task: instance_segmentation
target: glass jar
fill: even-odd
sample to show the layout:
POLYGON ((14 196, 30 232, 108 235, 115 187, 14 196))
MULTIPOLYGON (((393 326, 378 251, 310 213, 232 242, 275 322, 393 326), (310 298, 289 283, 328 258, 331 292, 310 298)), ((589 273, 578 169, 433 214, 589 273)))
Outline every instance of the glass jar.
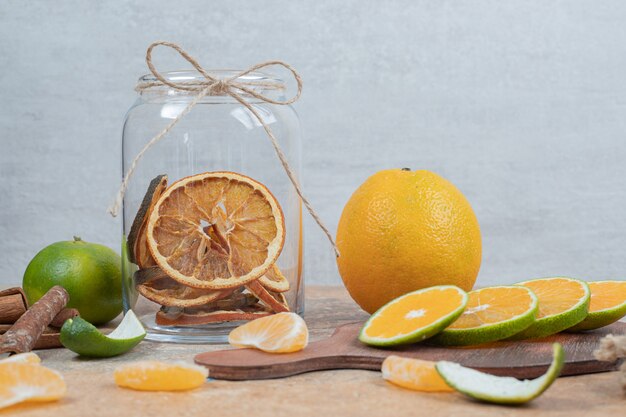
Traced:
MULTIPOLYGON (((252 112, 229 95, 217 93, 203 97, 163 138, 146 151, 129 180, 123 202, 123 250, 124 310, 133 309, 148 331, 148 338, 153 340, 191 343, 224 342, 230 330, 244 321, 286 310, 303 314, 303 237, 301 200, 285 172, 262 125, 252 112), (281 243, 281 227, 285 235, 281 243)), ((149 141, 176 118, 196 96, 197 92, 181 90, 157 83, 153 75, 145 75, 139 81, 155 86, 140 91, 138 98, 127 114, 123 130, 122 172, 127 173, 133 160, 149 141)), ((301 162, 301 136, 298 116, 289 105, 271 104, 241 92, 242 98, 253 107, 274 134, 295 176, 299 177, 301 162)), ((284 99, 284 82, 265 73, 255 72, 235 79, 258 93, 276 100, 284 99)), ((167 81, 190 83, 206 81, 197 71, 175 71, 161 74, 167 81)), ((208 72, 220 80, 235 76, 239 72, 221 70, 208 72)))

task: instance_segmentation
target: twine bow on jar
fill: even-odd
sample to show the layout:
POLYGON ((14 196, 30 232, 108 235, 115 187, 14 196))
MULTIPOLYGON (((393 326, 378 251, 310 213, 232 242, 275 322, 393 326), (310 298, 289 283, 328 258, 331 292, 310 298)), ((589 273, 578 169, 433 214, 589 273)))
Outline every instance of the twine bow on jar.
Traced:
POLYGON ((302 88, 302 79, 292 66, 282 61, 269 61, 257 64, 228 78, 220 79, 207 72, 199 63, 177 44, 164 41, 157 41, 149 46, 146 53, 146 62, 149 69, 157 81, 139 82, 135 89, 140 92, 152 88, 166 86, 179 91, 197 92, 196 95, 176 118, 171 121, 167 126, 151 139, 147 143, 135 157, 125 175, 114 202, 108 210, 113 217, 117 216, 130 180, 139 162, 147 150, 158 142, 187 114, 192 110, 195 105, 207 96, 227 95, 233 98, 253 114, 267 134, 282 166, 306 208, 315 221, 325 234, 332 246, 338 258, 339 252, 331 234, 310 203, 305 197, 289 164, 272 131, 255 108, 245 99, 243 95, 251 96, 263 102, 278 105, 289 105, 300 99, 302 88), (175 50, 203 76, 204 80, 185 81, 175 82, 168 80, 157 70, 152 61, 152 50, 158 46, 165 46, 175 50), (293 76, 297 84, 297 93, 292 97, 285 100, 275 100, 256 91, 254 87, 261 87, 265 90, 273 90, 282 89, 283 85, 279 83, 263 81, 257 82, 241 82, 240 78, 255 71, 270 66, 280 66, 288 70, 293 76))

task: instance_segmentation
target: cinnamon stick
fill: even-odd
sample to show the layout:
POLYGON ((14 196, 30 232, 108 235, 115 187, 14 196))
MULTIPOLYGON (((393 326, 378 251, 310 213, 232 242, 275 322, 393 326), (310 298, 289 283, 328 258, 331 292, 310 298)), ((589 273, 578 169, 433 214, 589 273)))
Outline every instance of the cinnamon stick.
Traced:
POLYGON ((63 308, 53 319, 50 324, 51 327, 58 328, 62 327, 66 320, 79 316, 79 310, 72 308, 63 308))
POLYGON ((54 318, 69 301, 69 296, 66 290, 62 287, 58 286, 54 286, 39 300, 19 318, 11 328, 0 337, 0 353, 21 353, 31 351, 44 331, 54 318))
POLYGON ((24 314, 28 307, 26 298, 21 288, 17 287, 10 288, 0 291, 0 324, 11 324, 18 320, 21 315, 24 314))

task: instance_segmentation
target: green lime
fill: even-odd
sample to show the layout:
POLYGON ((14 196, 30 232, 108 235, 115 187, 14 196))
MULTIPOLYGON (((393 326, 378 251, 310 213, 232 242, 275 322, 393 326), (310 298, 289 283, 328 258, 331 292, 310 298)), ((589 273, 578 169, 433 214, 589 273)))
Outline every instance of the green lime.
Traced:
POLYGON ((121 257, 107 246, 85 242, 75 236, 74 241, 56 242, 42 249, 31 261, 25 271, 22 285, 30 304, 37 301, 53 286, 60 285, 68 291, 70 298, 68 306, 78 309, 82 318, 96 325, 103 324, 114 318, 122 311, 121 257))
POLYGON ((611 324, 617 321, 626 315, 626 281, 598 281, 594 282, 588 282, 591 294, 590 304, 588 313, 585 320, 567 330, 573 332, 597 329, 611 324))
POLYGON ((539 301, 539 310, 535 322, 525 330, 513 336, 508 340, 518 340, 545 337, 565 330, 584 320, 587 315, 590 302, 590 291, 587 283, 580 280, 563 277, 554 277, 537 279, 523 282, 517 284, 532 289, 539 301))
POLYGON ((553 361, 545 374, 533 380, 521 380, 511 377, 500 377, 488 374, 464 367, 456 363, 444 361, 438 362, 435 367, 440 375, 449 386, 470 397, 482 401, 499 404, 520 404, 525 403, 541 395, 558 377, 564 364, 564 352, 560 344, 556 343, 553 346, 553 361))
POLYGON ((411 292, 397 298, 386 304, 373 314, 363 327, 359 335, 359 340, 366 344, 376 346, 393 346, 402 344, 419 342, 435 335, 453 322, 461 315, 468 301, 468 294, 458 287, 450 285, 441 285, 411 292))
POLYGON ((538 300, 534 293, 528 288, 521 286, 496 286, 475 290, 468 293, 469 299, 463 314, 453 323, 433 338, 432 341, 439 344, 452 346, 475 345, 500 340, 516 334, 527 328, 534 323, 538 308, 538 300))
POLYGON ((60 333, 60 340, 63 345, 74 352, 84 356, 95 357, 110 357, 119 355, 132 349, 144 339, 146 332, 141 323, 137 318, 133 311, 129 310, 117 328, 107 335, 103 334, 94 326, 80 317, 67 320, 62 327, 60 333))

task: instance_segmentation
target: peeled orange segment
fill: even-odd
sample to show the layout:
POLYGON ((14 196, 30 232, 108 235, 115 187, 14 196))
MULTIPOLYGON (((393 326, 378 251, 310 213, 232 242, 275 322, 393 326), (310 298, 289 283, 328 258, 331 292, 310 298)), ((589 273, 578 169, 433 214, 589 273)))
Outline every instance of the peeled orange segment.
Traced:
POLYGON ((531 289, 539 300, 538 311, 535 322, 526 329, 510 338, 512 340, 545 337, 565 330, 581 322, 587 315, 590 299, 590 291, 587 283, 575 279, 563 277, 537 279, 523 282, 517 284, 531 289))
POLYGON ((446 383, 436 370, 434 362, 391 355, 384 360, 381 368, 382 374, 384 379, 396 385, 413 390, 427 392, 453 392, 454 390, 446 384, 446 383))
POLYGON ((121 387, 144 391, 184 391, 200 387, 204 384, 208 375, 208 369, 194 364, 189 364, 181 362, 169 363, 154 361, 141 361, 124 365, 115 369, 114 373, 115 383, 121 387))
POLYGON ((567 331, 578 331, 591 330, 606 326, 617 321, 626 315, 626 281, 599 281, 597 282, 588 282, 591 294, 588 314, 584 320, 567 331))
POLYGON ((197 288, 216 289, 235 288, 255 280, 267 272, 281 252, 284 242, 284 218, 278 202, 264 185, 246 176, 230 172, 207 172, 182 179, 169 187, 157 202, 149 217, 147 230, 149 248, 157 264, 173 279, 185 285, 197 288), (222 243, 215 233, 219 228, 212 228, 220 222, 221 212, 226 216, 224 230, 218 232, 224 236, 222 243))
POLYGON ((257 280, 250 283, 246 285, 246 289, 256 296, 259 300, 270 308, 275 312, 286 312, 290 311, 289 307, 285 298, 282 293, 271 292, 266 289, 257 280))
POLYGON ((156 302, 163 306, 176 307, 191 307, 204 305, 226 297, 234 291, 233 289, 221 290, 211 290, 188 287, 172 279, 157 266, 140 270, 135 273, 137 285, 137 291, 149 300, 156 302))
POLYGON ((131 227, 128 237, 128 246, 129 250, 128 254, 130 261, 136 264, 141 268, 145 268, 156 264, 150 253, 147 241, 146 225, 150 214, 154 206, 167 187, 167 183, 168 179, 166 175, 159 175, 153 179, 150 183, 131 227))
POLYGON ((229 342, 233 347, 248 348, 254 348, 273 353, 284 353, 295 352, 304 349, 308 343, 308 329, 305 322, 298 314, 283 312, 266 317, 254 320, 242 325, 231 331, 229 335, 229 342))
POLYGON ((4 362, 0 364, 0 409, 22 402, 44 402, 57 400, 63 397, 66 392, 66 384, 61 374, 55 371, 42 366, 37 363, 17 362, 4 362))
POLYGON ((156 315, 156 324, 166 326, 192 326, 225 322, 238 321, 248 321, 274 314, 271 310, 264 306, 256 305, 227 310, 205 309, 187 309, 177 312, 171 312, 161 309, 156 315))
POLYGON ((259 283, 268 290, 281 293, 289 290, 290 286, 289 282, 276 265, 274 264, 263 276, 258 279, 259 283))
POLYGON ((475 345, 500 340, 515 335, 533 324, 538 310, 538 299, 529 288, 521 286, 496 286, 472 291, 468 293, 469 298, 465 310, 458 319, 432 339, 434 342, 444 345, 475 345))
POLYGON ((458 287, 449 285, 442 285, 411 292, 397 298, 386 304, 373 314, 363 327, 359 335, 359 340, 366 344, 376 346, 391 346, 422 341, 438 333, 453 322, 460 316, 468 301, 468 295, 458 287))
POLYGON ((26 353, 21 353, 13 355, 3 359, 0 359, 0 364, 7 363, 26 363, 37 364, 41 363, 41 359, 36 353, 32 352, 24 352, 26 353))

